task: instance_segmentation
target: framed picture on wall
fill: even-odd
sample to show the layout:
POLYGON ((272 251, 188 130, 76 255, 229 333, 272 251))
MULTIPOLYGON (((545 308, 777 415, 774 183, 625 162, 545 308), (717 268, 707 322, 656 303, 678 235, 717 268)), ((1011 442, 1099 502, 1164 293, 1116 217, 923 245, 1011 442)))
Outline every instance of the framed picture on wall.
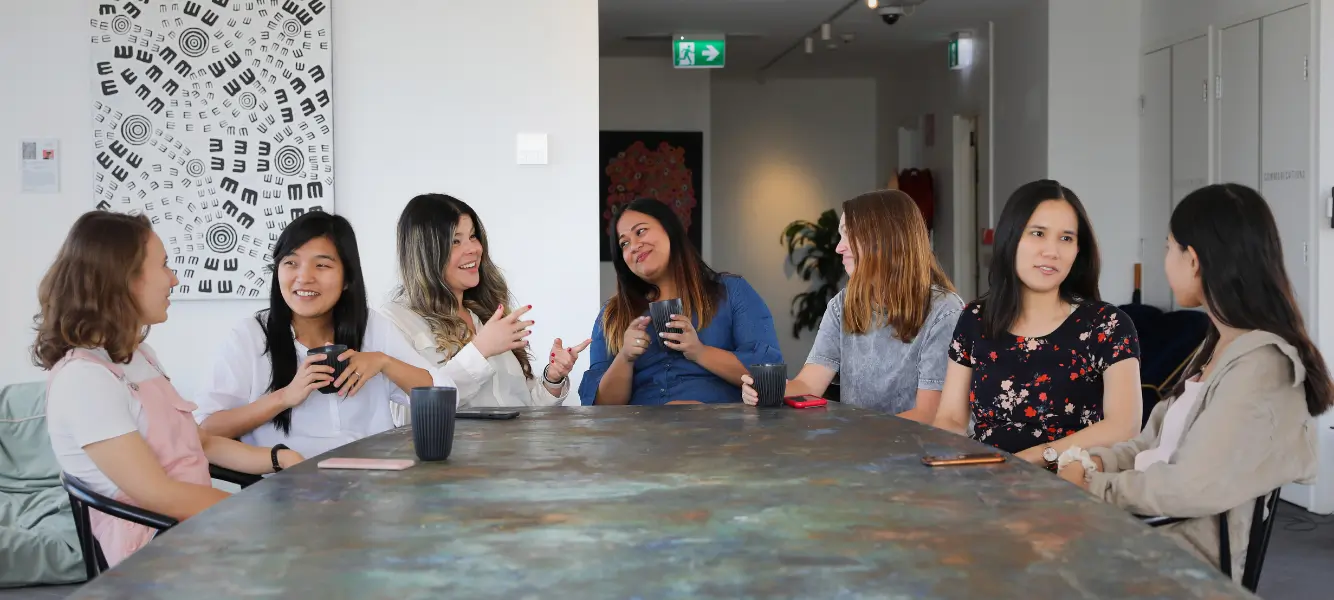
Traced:
POLYGON ((681 220, 691 242, 702 251, 703 177, 703 132, 602 131, 600 137, 600 189, 599 206, 601 261, 611 262, 613 254, 612 242, 615 238, 611 221, 614 210, 636 199, 646 197, 658 199, 671 207, 681 220))
POLYGON ((132 2, 84 2, 90 57, 86 71, 92 93, 91 106, 92 201, 98 209, 147 215, 168 251, 170 265, 180 281, 170 295, 179 301, 265 298, 271 284, 268 268, 274 240, 293 219, 307 212, 334 210, 331 2, 137 0, 132 2))

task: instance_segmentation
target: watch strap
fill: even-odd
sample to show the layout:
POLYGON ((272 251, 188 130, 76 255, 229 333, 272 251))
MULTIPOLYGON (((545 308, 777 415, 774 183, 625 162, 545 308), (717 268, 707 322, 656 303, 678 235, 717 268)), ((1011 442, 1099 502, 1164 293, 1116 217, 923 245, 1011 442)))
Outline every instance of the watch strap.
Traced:
POLYGON ((276 444, 271 449, 271 460, 273 469, 275 473, 279 472, 283 470, 278 459, 278 453, 280 450, 289 449, 285 444, 276 444))

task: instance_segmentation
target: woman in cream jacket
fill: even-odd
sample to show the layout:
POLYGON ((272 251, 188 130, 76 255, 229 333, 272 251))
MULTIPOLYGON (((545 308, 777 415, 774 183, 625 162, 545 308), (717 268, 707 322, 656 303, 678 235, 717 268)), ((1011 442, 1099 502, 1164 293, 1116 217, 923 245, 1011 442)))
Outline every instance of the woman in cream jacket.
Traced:
MULTIPOLYGON (((402 288, 380 311, 402 331, 417 352, 433 365, 444 364, 443 370, 457 384, 460 408, 560 405, 569 394, 568 374, 588 342, 566 349, 559 338, 554 343, 546 366, 541 373, 533 373, 527 340, 533 320, 521 320, 532 306, 509 310, 509 290, 498 268, 491 262, 484 228, 473 209, 460 200, 441 194, 423 194, 410 200, 398 221, 397 250, 402 288)), ((408 422, 406 411, 398 410, 393 417, 399 426, 408 422)))
POLYGON ((1069 451, 1061 457, 1061 476, 1100 498, 1137 513, 1190 519, 1164 528, 1201 557, 1241 580, 1255 501, 1287 483, 1311 481, 1316 472, 1316 418, 1331 406, 1331 378, 1321 355, 1307 335, 1284 268, 1276 224, 1266 203, 1253 189, 1233 184, 1207 186, 1186 197, 1172 213, 1165 269, 1177 302, 1184 307, 1204 307, 1214 325, 1170 398, 1156 405, 1146 428, 1134 439, 1106 448, 1069 451), (1231 565, 1221 566, 1218 515, 1227 513, 1231 565))

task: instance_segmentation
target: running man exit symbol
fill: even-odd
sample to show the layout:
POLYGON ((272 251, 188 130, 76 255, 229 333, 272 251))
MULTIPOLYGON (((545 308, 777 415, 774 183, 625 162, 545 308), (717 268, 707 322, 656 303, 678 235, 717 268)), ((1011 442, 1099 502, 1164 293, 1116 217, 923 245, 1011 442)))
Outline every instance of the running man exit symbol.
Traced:
POLYGON ((685 40, 678 37, 673 40, 673 60, 675 68, 722 68, 725 64, 725 41, 720 39, 716 40, 685 40))

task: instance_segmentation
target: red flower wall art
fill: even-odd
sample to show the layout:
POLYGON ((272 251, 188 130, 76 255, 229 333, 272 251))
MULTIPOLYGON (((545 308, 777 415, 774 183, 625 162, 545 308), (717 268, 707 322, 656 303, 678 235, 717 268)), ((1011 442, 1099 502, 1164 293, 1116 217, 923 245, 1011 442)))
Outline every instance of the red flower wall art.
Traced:
POLYGON ((671 207, 687 230, 689 239, 702 250, 703 169, 702 132, 652 132, 602 131, 601 136, 601 194, 599 212, 602 261, 611 261, 614 251, 611 217, 616 209, 638 198, 655 198, 671 207))

